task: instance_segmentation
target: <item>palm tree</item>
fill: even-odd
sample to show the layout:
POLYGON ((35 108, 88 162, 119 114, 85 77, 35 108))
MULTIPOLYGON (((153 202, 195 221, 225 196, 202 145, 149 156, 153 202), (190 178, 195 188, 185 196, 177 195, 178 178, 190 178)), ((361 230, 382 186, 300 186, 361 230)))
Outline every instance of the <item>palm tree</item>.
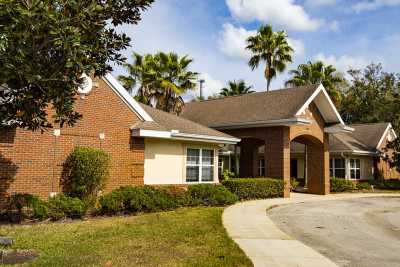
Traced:
POLYGON ((267 91, 269 91, 271 80, 276 77, 277 73, 283 72, 286 68, 287 64, 292 62, 292 58, 293 48, 288 44, 286 32, 282 31, 274 32, 271 25, 264 25, 259 28, 257 35, 249 37, 247 40, 247 49, 251 51, 252 55, 248 63, 253 70, 259 67, 261 61, 265 61, 266 65, 264 72, 265 79, 267 80, 267 91))
POLYGON ((195 89, 198 73, 194 72, 188 70, 189 65, 194 61, 187 56, 181 57, 174 53, 166 53, 160 52, 154 55, 148 54, 144 56, 137 54, 133 54, 134 60, 133 64, 126 64, 125 67, 129 72, 130 76, 120 76, 119 79, 128 90, 132 90, 133 87, 138 87, 137 93, 135 98, 141 102, 148 104, 155 104, 155 107, 164 111, 179 114, 184 104, 182 96, 186 91, 195 89))
POLYGON ((228 88, 222 88, 220 94, 222 96, 226 96, 241 95, 245 94, 252 93, 255 91, 251 90, 252 86, 247 86, 244 80, 234 81, 236 80, 233 81, 229 81, 228 84, 228 88))
POLYGON ((295 70, 291 70, 290 73, 293 77, 284 83, 287 86, 299 86, 317 84, 321 84, 325 87, 332 99, 335 104, 339 106, 342 96, 340 89, 339 91, 340 86, 344 84, 345 80, 342 75, 340 75, 332 65, 325 65, 322 61, 318 61, 314 62, 314 63, 310 61, 306 64, 300 64, 295 70))

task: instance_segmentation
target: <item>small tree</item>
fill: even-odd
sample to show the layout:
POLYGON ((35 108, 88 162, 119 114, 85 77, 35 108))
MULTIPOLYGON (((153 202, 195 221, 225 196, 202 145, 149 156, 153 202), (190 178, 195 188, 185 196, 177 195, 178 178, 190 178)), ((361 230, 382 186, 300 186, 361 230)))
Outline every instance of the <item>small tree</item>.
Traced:
POLYGON ((111 70, 113 64, 122 64, 125 60, 121 52, 130 44, 130 38, 124 34, 117 32, 114 27, 124 24, 136 24, 140 21, 141 13, 149 7, 153 0, 92 0, 79 1, 58 0, 0 0, 0 121, 20 127, 34 130, 40 128, 51 127, 53 122, 63 124, 74 125, 81 116, 74 109, 74 105, 78 87, 84 81, 81 77, 82 73, 101 77, 111 70), (47 116, 52 108, 54 117, 47 116))
POLYGON ((104 188, 106 180, 108 179, 109 175, 110 156, 103 150, 85 147, 78 147, 71 153, 64 166, 64 173, 63 177, 64 185, 64 191, 70 196, 86 200, 92 200, 97 196, 98 192, 104 188))
POLYGON ((392 150, 391 157, 390 159, 389 157, 389 162, 391 166, 391 167, 395 167, 399 172, 400 170, 400 137, 397 138, 391 142, 388 143, 386 148, 392 150))

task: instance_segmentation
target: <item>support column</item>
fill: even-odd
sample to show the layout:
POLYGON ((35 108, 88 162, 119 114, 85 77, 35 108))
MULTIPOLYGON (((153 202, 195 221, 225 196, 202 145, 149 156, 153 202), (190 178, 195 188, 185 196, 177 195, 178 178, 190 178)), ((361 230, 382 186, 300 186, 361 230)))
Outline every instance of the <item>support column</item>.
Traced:
POLYGON ((329 168, 329 138, 328 134, 324 134, 324 144, 315 144, 313 143, 309 145, 309 179, 308 192, 315 194, 324 195, 329 194, 330 189, 329 168))
POLYGON ((265 142, 265 152, 264 156, 266 163, 266 176, 272 178, 283 179, 285 184, 284 191, 284 198, 290 197, 290 137, 289 135, 290 131, 289 127, 273 127, 268 130, 265 142))

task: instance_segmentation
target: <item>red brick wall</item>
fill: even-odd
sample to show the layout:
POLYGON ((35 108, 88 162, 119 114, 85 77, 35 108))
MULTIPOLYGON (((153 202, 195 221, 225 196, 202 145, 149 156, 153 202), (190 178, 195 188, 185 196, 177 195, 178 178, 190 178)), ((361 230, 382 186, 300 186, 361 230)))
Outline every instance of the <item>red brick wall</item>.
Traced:
POLYGON ((37 195, 46 199, 51 191, 60 192, 60 179, 63 163, 75 146, 86 146, 103 149, 109 153, 112 159, 111 163, 110 178, 106 186, 106 192, 123 185, 143 185, 144 167, 144 139, 131 138, 130 126, 140 120, 137 116, 102 79, 98 79, 98 86, 93 88, 92 92, 83 99, 79 98, 76 103, 76 110, 83 115, 83 119, 75 126, 61 129, 61 136, 56 139, 52 134, 52 130, 41 132, 34 132, 18 129, 14 131, 0 132, 0 195, 18 192, 25 192, 37 195), (105 140, 100 141, 99 136, 100 131, 105 133, 105 140))
MULTIPOLYGON (((377 158, 376 163, 376 167, 378 172, 377 174, 378 178, 389 179, 400 179, 400 173, 395 167, 391 167, 389 163, 389 162, 386 161, 380 158, 377 158)), ((385 150, 388 143, 387 136, 385 136, 384 142, 382 142, 381 146, 378 148, 382 151, 385 150)), ((392 158, 394 152, 393 149, 387 149, 387 153, 391 159, 391 156, 392 158)))

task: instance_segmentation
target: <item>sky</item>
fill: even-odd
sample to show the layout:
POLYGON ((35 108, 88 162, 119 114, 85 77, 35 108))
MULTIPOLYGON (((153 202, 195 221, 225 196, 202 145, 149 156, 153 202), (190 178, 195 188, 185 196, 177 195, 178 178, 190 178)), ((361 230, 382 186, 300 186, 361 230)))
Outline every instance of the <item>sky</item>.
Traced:
MULTIPOLYGON (((243 79, 257 91, 266 90, 266 82, 263 76, 263 66, 253 71, 248 67, 249 53, 245 49, 247 37, 254 34, 262 24, 271 24, 274 30, 284 30, 288 33, 289 43, 295 50, 293 63, 289 65, 284 73, 280 74, 272 81, 271 90, 282 88, 289 77, 288 71, 295 68, 300 64, 310 61, 321 60, 344 73, 350 68, 362 68, 373 62, 382 64, 385 71, 392 72, 400 72, 400 0, 156 0, 151 8, 144 13, 139 25, 124 25, 118 29, 132 38, 131 45, 124 53, 130 63, 132 53, 176 52, 181 56, 187 55, 193 59, 192 70, 200 73, 200 79, 205 79, 204 96, 216 94, 231 80, 243 79)), ((125 69, 115 65, 113 75, 126 74, 125 69)), ((186 101, 198 95, 198 89, 185 95, 186 101)))

